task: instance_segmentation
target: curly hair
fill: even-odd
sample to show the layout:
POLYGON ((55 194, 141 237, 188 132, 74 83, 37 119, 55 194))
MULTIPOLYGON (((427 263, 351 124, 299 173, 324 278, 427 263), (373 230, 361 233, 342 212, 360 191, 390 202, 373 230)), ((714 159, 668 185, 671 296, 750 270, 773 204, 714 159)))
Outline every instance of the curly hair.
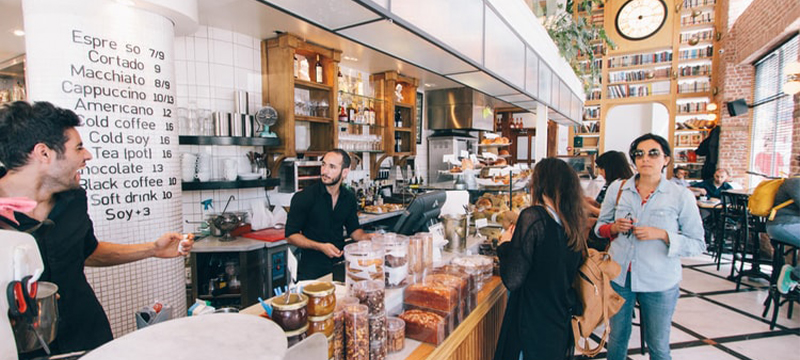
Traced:
POLYGON ((27 164, 30 154, 38 143, 42 143, 56 151, 58 157, 62 157, 65 150, 64 145, 68 139, 65 133, 67 129, 76 127, 80 125, 80 118, 72 111, 56 107, 48 102, 37 102, 32 105, 22 101, 17 101, 0 107, 0 164, 6 171, 16 169, 27 164))

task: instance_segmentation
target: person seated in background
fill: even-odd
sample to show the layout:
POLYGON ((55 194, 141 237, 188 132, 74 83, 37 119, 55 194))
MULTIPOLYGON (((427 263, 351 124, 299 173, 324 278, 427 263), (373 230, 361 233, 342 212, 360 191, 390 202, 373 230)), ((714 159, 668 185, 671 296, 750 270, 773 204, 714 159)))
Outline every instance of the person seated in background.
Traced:
POLYGON ((502 213, 500 222, 503 228, 503 232, 500 237, 499 241, 502 242, 511 240, 515 230, 516 224, 518 218, 518 214, 515 211, 509 210, 502 213))
POLYGON ((727 180, 730 176, 729 170, 722 168, 718 168, 714 174, 713 180, 709 179, 694 183, 692 185, 689 189, 696 194, 709 197, 719 199, 722 191, 734 189, 727 180))
MULTIPOLYGON (((795 247, 800 247, 800 174, 794 174, 794 176, 786 179, 781 185, 776 193, 773 206, 777 206, 789 200, 795 200, 793 203, 776 211, 775 217, 766 223, 766 231, 770 238, 786 243, 795 247)), ((779 292, 786 294, 797 286, 800 275, 800 266, 793 266, 786 264, 781 269, 777 285, 779 292)), ((797 160, 800 161, 800 155, 797 160)))
POLYGON ((676 167, 674 171, 674 175, 670 181, 680 186, 685 187, 690 187, 690 183, 686 180, 686 176, 688 176, 688 170, 687 168, 678 166, 680 167, 676 167))

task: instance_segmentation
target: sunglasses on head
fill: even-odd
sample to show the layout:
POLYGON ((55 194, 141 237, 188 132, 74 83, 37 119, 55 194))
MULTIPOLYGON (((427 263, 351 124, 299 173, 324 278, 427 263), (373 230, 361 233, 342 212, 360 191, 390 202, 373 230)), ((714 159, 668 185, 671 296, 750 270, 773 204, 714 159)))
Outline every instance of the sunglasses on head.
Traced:
MULTIPOLYGON (((655 159, 659 158, 662 154, 660 150, 653 148, 655 149, 650 149, 647 153, 647 154, 651 159, 655 159)), ((640 159, 644 157, 645 153, 644 151, 640 149, 636 149, 631 152, 632 157, 636 159, 640 159)))

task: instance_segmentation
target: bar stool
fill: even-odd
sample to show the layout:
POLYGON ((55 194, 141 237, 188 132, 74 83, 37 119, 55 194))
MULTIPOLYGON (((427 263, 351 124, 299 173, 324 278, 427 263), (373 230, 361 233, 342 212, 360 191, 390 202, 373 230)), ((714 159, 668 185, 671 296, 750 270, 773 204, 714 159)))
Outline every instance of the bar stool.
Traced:
POLYGON ((736 281, 736 291, 740 291, 741 281, 744 276, 760 278, 770 281, 771 276, 761 271, 761 265, 766 264, 771 264, 770 260, 760 258, 759 253, 760 233, 766 233, 766 218, 751 215, 746 210, 743 224, 743 228, 741 232, 741 237, 736 238, 733 258, 736 259, 738 253, 740 253, 738 273, 734 276, 735 266, 732 266, 730 280, 736 281), (745 264, 749 264, 749 269, 745 270, 745 264))
POLYGON ((761 317, 765 317, 769 311, 771 306, 773 310, 770 322, 770 330, 773 330, 776 324, 780 307, 787 302, 789 303, 787 314, 787 318, 791 320, 793 309, 793 303, 800 303, 800 292, 796 289, 786 294, 782 294, 778 291, 777 284, 781 269, 785 262, 785 256, 792 253, 792 265, 797 267, 797 249, 792 245, 777 239, 769 239, 774 249, 772 263, 773 268, 770 280, 769 294, 764 303, 765 307, 761 317))
POLYGON ((721 196, 721 209, 719 213, 717 228, 718 235, 715 240, 716 249, 715 260, 718 270, 720 270, 722 254, 726 248, 726 241, 729 245, 728 247, 734 254, 731 265, 732 269, 731 275, 732 277, 736 259, 734 250, 736 242, 735 239, 741 238, 746 210, 746 203, 737 200, 738 196, 734 194, 722 191, 721 196))

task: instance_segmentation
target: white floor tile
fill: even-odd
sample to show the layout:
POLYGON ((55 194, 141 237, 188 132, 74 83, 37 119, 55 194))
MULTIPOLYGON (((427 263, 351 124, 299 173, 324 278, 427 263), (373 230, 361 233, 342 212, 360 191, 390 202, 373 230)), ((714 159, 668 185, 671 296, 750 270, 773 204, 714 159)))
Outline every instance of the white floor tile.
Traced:
MULTIPOLYGON (((710 359, 717 360, 733 360, 737 358, 719 349, 709 345, 702 346, 671 350, 671 356, 673 359, 688 360, 706 360, 710 359)), ((643 355, 638 354, 634 355, 629 355, 629 357, 635 360, 641 360, 650 359, 649 354, 643 355)))
POLYGON ((755 360, 796 360, 800 358, 800 336, 794 335, 786 335, 777 337, 765 338, 728 343, 724 344, 728 348, 755 360))
MULTIPOLYGON (((748 291, 729 294, 725 294, 710 296, 708 298, 754 315, 760 318, 764 308, 763 304, 768 295, 767 291, 748 291)), ((800 327, 800 306, 795 303, 792 304, 794 306, 792 319, 787 319, 788 303, 782 306, 779 313, 777 323, 790 328, 795 328, 800 327)), ((772 309, 771 308, 764 320, 771 320, 772 309)))
POLYGON ((688 268, 683 268, 683 278, 680 284, 680 288, 689 291, 696 293, 702 293, 718 291, 735 290, 735 283, 725 279, 723 279, 688 268))
POLYGON ((673 317, 673 322, 683 326, 707 338, 713 338, 769 331, 769 325, 756 320, 752 319, 699 298, 681 298, 678 303, 675 315, 673 317))

